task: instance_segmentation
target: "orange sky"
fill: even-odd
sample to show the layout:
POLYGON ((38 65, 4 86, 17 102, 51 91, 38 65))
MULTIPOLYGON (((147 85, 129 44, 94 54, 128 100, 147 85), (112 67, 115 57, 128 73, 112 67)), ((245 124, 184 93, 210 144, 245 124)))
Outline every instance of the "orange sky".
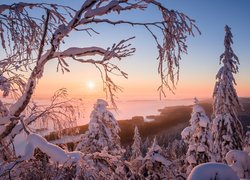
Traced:
MULTIPOLYGON (((97 70, 94 66, 83 65, 82 69, 78 69, 74 67, 71 68, 71 72, 63 74, 61 73, 55 73, 56 70, 53 67, 53 62, 47 65, 50 67, 45 70, 44 77, 40 79, 35 94, 35 98, 47 98, 51 97, 56 90, 62 88, 67 88, 70 96, 80 98, 88 97, 99 98, 105 98, 105 94, 102 90, 102 83, 101 78, 97 70), (95 87, 88 87, 89 82, 93 83, 95 87)), ((119 85, 123 87, 123 92, 118 94, 119 99, 158 99, 160 94, 156 91, 159 84, 159 77, 157 76, 157 72, 150 72, 152 73, 138 74, 131 72, 128 79, 126 79, 119 77, 114 77, 114 79, 119 85)), ((196 75, 191 76, 188 71, 181 74, 180 80, 175 91, 175 95, 168 91, 166 91, 167 95, 167 99, 191 98, 195 97, 202 98, 211 98, 214 86, 215 80, 215 75, 211 74, 210 76, 196 75)), ((236 87, 239 96, 250 97, 249 84, 245 83, 247 79, 235 77, 238 84, 236 87)))

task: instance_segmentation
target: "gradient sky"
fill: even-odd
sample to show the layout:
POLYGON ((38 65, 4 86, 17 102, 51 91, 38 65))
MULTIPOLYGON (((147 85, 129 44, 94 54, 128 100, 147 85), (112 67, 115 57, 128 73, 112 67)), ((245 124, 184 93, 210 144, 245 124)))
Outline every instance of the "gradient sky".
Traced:
MULTIPOLYGON (((215 81, 215 76, 220 67, 219 62, 219 56, 223 53, 224 49, 223 41, 224 39, 224 27, 226 24, 230 26, 234 37, 233 39, 234 43, 232 47, 240 61, 239 72, 236 76, 236 80, 238 84, 236 88, 239 96, 250 96, 250 16, 250 0, 165 0, 164 3, 166 7, 180 11, 186 14, 190 17, 195 20, 202 33, 188 39, 188 55, 183 55, 181 63, 180 80, 174 95, 167 91, 167 98, 190 98, 195 96, 199 98, 204 98, 211 97, 215 81)), ((131 43, 137 50, 134 56, 122 60, 119 65, 129 76, 128 80, 118 77, 114 77, 117 83, 125 90, 117 96, 121 98, 146 99, 159 98, 157 90, 159 83, 159 77, 157 73, 157 49, 154 40, 146 30, 140 27, 99 25, 93 28, 101 34, 90 37, 85 33, 74 33, 66 40, 66 44, 62 49, 71 46, 77 46, 82 47, 96 45, 107 48, 114 43, 132 36, 137 36, 131 43)), ((78 97, 102 97, 102 86, 100 76, 95 66, 76 63, 70 63, 71 72, 66 74, 56 73, 56 62, 51 62, 46 65, 44 77, 39 82, 36 92, 36 97, 38 98, 51 96, 55 90, 64 87, 68 89, 71 96, 78 97), (93 82, 96 86, 91 89, 87 87, 89 81, 93 82)), ((160 15, 156 9, 151 8, 145 12, 133 12, 121 15, 122 19, 141 19, 145 22, 159 19, 160 15)), ((41 1, 68 5, 76 9, 81 5, 81 0, 64 0, 50 1, 41 1)), ((2 4, 9 4, 20 1, 13 1, 1 0, 2 4)), ((119 19, 116 13, 112 18, 119 19)), ((37 0, 23 2, 42 2, 37 0)))

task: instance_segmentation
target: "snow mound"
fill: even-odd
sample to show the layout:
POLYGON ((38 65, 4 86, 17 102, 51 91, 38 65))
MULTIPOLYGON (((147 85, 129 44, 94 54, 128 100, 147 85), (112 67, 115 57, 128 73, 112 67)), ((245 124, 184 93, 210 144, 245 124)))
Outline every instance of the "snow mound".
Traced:
POLYGON ((250 180, 250 157, 247 152, 242 151, 238 150, 231 150, 226 154, 226 158, 227 163, 237 174, 240 178, 249 178, 250 180))
POLYGON ((201 179, 208 180, 212 179, 221 180, 238 180, 240 179, 232 169, 228 165, 220 163, 205 163, 199 165, 194 168, 193 169, 187 179, 188 180, 203 180, 201 179))
POLYGON ((80 160, 83 154, 82 153, 78 151, 68 152, 65 151, 61 148, 49 142, 44 138, 41 136, 40 135, 31 133, 27 137, 27 143, 25 149, 25 153, 23 157, 22 156, 22 160, 28 160, 32 158, 34 153, 35 148, 38 148, 43 152, 49 156, 52 161, 60 164, 77 162, 79 160, 80 160))

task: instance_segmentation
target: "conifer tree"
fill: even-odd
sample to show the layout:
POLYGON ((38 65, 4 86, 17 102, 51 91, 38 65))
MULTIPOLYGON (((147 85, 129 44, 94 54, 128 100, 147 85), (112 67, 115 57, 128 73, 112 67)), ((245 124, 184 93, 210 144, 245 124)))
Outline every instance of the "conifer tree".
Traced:
POLYGON ((204 110, 199 104, 198 100, 195 97, 194 102, 193 110, 192 112, 190 122, 190 126, 187 127, 182 131, 181 136, 182 134, 182 138, 188 145, 188 150, 186 156, 187 161, 188 165, 187 170, 187 174, 189 174, 194 167, 202 163, 211 162, 209 161, 214 161, 214 157, 212 149, 212 136, 210 132, 211 128, 211 123, 204 110))
POLYGON ((131 160, 136 159, 138 157, 142 157, 141 147, 142 141, 141 143, 141 139, 138 128, 139 127, 135 126, 134 133, 134 141, 132 145, 132 151, 131 160))
POLYGON ((83 136, 81 142, 77 145, 76 150, 79 150, 85 153, 92 153, 97 152, 106 151, 113 155, 120 155, 125 151, 121 148, 120 143, 120 138, 118 134, 120 130, 120 129, 116 120, 111 112, 107 110, 108 103, 102 99, 98 99, 90 116, 90 120, 88 130, 83 136))
POLYGON ((157 144, 156 138, 155 137, 152 146, 149 148, 147 153, 143 160, 142 166, 140 167, 139 174, 142 179, 168 179, 170 175, 170 173, 168 167, 170 164, 171 166, 171 162, 164 157, 163 154, 161 147, 157 144))
POLYGON ((213 116, 214 116, 212 129, 214 141, 214 148, 215 152, 217 161, 224 161, 225 154, 230 150, 236 149, 241 150, 242 148, 242 126, 238 118, 237 113, 237 108, 241 107, 234 85, 236 85, 234 74, 238 73, 239 60, 231 47, 233 43, 231 29, 227 24, 225 27, 225 34, 224 43, 225 49, 224 53, 220 56, 220 60, 223 64, 216 76, 216 81, 213 94, 213 116))

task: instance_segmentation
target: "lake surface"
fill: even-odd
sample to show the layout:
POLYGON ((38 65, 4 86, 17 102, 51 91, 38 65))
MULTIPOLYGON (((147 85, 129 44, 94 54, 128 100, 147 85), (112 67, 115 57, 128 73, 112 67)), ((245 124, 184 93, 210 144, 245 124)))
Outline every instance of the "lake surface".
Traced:
MULTIPOLYGON (((183 99, 179 100, 134 100, 118 101, 117 103, 118 109, 116 110, 110 109, 110 110, 114 115, 117 120, 121 120, 130 119, 135 116, 142 116, 145 118, 149 115, 158 115, 160 112, 157 110, 167 107, 183 105, 192 105, 193 103, 193 99, 183 99)), ((84 118, 78 121, 79 125, 87 124, 89 121, 89 117, 93 107, 95 101, 89 101, 89 102, 85 104, 84 117, 84 118)))

